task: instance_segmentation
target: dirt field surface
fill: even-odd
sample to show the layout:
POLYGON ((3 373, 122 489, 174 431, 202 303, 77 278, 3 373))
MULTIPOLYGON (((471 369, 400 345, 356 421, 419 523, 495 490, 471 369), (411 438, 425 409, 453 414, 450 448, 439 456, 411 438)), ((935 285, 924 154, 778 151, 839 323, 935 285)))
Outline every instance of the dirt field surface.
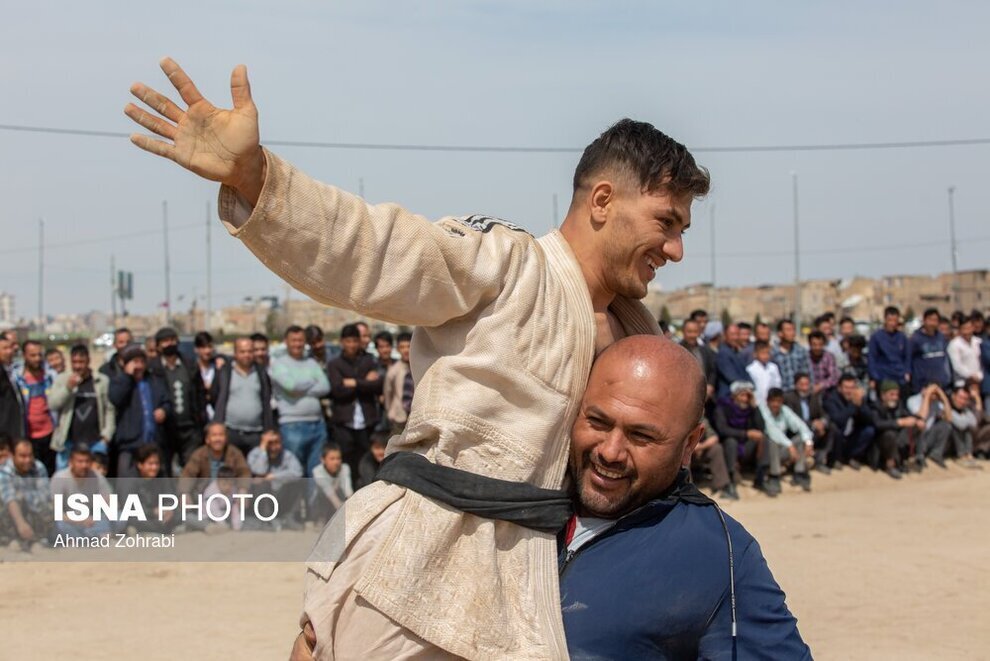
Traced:
MULTIPOLYGON (((984 471, 969 470, 949 464, 947 471, 934 467, 896 483, 885 475, 847 469, 829 476, 816 475, 810 495, 786 485, 784 495, 772 500, 744 487, 741 501, 725 507, 756 536, 817 659, 990 659, 990 509, 990 465, 984 471)), ((0 621, 6 622, 2 659, 216 659, 265 660, 285 658, 297 630, 303 571, 300 563, 58 563, 16 560, 20 555, 7 553, 0 567, 0 621)), ((222 540, 196 533, 183 542, 217 546, 222 540)))

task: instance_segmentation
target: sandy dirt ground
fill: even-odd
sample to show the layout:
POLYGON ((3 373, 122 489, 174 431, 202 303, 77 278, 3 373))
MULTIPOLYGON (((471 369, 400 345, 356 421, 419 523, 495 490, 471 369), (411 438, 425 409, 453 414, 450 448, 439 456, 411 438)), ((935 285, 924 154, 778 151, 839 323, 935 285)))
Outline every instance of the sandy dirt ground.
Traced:
MULTIPOLYGON (((745 487, 742 500, 725 508, 757 537, 817 659, 990 659, 990 513, 990 465, 984 471, 974 471, 951 465, 945 471, 935 468, 896 483, 883 475, 847 470, 825 477, 816 475, 811 495, 787 486, 783 495, 773 501, 745 487)), ((284 659, 297 629, 303 570, 300 563, 64 563, 15 561, 10 553, 0 565, 0 621, 5 623, 0 659, 72 658, 77 659, 284 659)), ((197 533, 192 542, 221 549, 227 542, 197 533)))

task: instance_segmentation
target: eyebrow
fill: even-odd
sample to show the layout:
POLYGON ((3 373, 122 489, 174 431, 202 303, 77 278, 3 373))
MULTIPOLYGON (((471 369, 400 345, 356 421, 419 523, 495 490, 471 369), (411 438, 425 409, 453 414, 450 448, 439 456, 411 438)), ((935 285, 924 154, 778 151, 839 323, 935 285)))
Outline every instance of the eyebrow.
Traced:
MULTIPOLYGON (((659 436, 663 435, 662 430, 656 426, 645 423, 637 423, 624 427, 630 431, 640 431, 650 433, 659 436)), ((585 417, 592 416, 603 419, 610 424, 615 424, 614 420, 600 409, 592 405, 585 410, 585 417)))
POLYGON ((678 210, 673 207, 670 207, 660 212, 661 215, 666 215, 670 216, 681 226, 682 230, 687 230, 691 226, 690 222, 685 222, 683 215, 678 210))

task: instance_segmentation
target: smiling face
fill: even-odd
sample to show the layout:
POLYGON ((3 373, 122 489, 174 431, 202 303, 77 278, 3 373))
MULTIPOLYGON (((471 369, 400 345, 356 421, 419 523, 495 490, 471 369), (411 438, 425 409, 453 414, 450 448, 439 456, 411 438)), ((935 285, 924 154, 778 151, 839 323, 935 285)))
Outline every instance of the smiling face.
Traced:
POLYGON ((704 379, 696 360, 683 348, 655 337, 637 336, 620 341, 601 354, 592 371, 579 414, 573 426, 570 465, 582 515, 616 519, 659 496, 673 484, 680 468, 689 464, 692 453, 704 430, 699 422, 705 395, 704 379))

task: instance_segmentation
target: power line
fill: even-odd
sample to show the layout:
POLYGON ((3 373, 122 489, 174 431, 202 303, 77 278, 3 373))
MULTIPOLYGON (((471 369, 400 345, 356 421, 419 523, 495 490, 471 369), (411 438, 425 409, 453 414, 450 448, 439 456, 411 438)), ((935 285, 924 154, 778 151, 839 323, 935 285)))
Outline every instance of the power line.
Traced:
MULTIPOLYGON (((127 232, 105 237, 50 243, 45 242, 45 249, 72 247, 106 243, 122 239, 133 238, 163 234, 163 229, 151 229, 131 232, 127 232)), ((37 244, 32 246, 25 246, 0 250, 0 254, 10 254, 31 251, 36 251, 40 248, 37 244)), ((198 222, 170 227, 172 231, 201 227, 198 222)))
MULTIPOLYGON (((357 150, 492 153, 581 153, 584 148, 570 147, 468 145, 412 144, 384 143, 307 141, 294 140, 266 140, 263 144, 273 146, 357 150)), ((722 146, 692 147, 692 152, 705 153, 750 153, 773 152, 828 151, 874 150, 990 145, 990 138, 962 138, 957 139, 848 143, 722 146)), ((0 129, 5 131, 112 138, 128 138, 132 133, 82 129, 0 124, 0 129)))

